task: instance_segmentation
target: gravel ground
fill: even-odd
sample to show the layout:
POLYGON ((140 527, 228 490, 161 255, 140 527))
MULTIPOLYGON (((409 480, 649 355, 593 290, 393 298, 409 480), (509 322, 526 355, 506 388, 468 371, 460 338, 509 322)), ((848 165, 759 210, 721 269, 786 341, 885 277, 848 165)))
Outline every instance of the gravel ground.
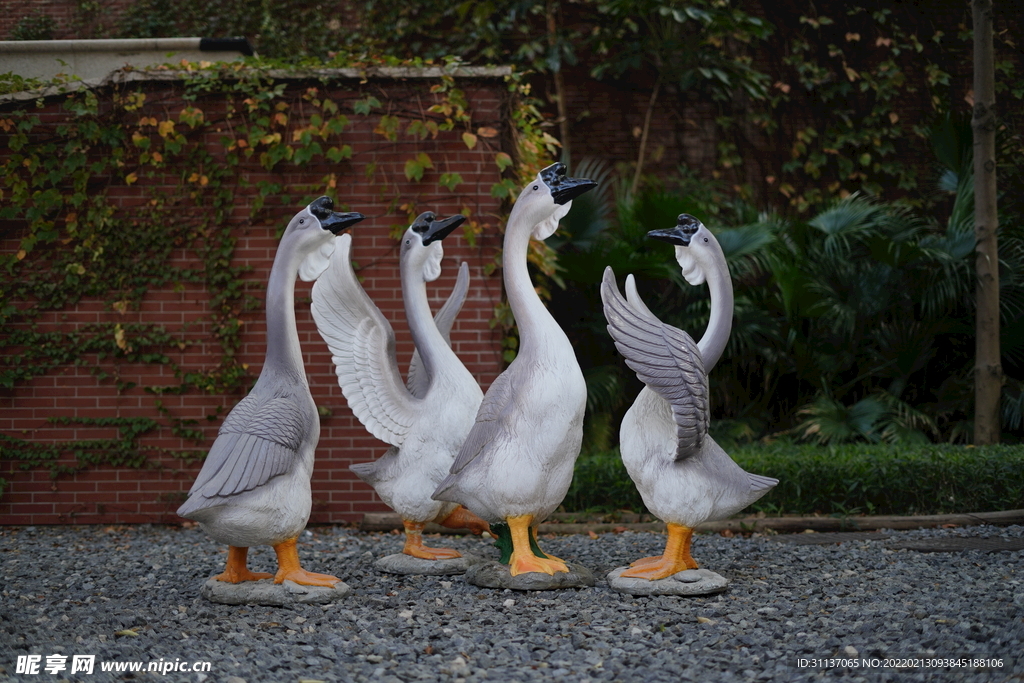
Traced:
MULTIPOLYGON (((400 536, 323 526, 307 530, 299 544, 305 569, 336 574, 354 589, 348 599, 334 604, 288 608, 216 605, 199 598, 201 582, 224 567, 225 551, 196 527, 0 527, 0 680, 37 681, 165 680, 239 683, 319 681, 667 681, 1024 681, 1024 552, 929 553, 891 548, 897 541, 958 536, 1021 538, 1024 527, 975 527, 895 532, 887 539, 817 546, 782 543, 768 536, 736 537, 698 536, 693 554, 702 565, 732 579, 731 587, 720 596, 636 598, 612 592, 601 579, 595 588, 523 593, 476 588, 457 577, 390 577, 373 571, 373 558, 401 550, 400 536), (1002 668, 886 668, 884 659, 911 656, 938 658, 1002 658, 1002 668), (206 673, 104 673, 101 663, 162 660, 166 663, 210 662, 206 673), (93 675, 70 674, 73 655, 96 655, 93 675), (43 655, 38 674, 17 674, 17 656, 43 655), (842 668, 835 662, 800 667, 800 659, 841 659, 859 666, 842 668), (65 671, 44 671, 49 655, 67 656, 65 671)), ((660 553, 665 539, 661 533, 620 533, 542 538, 542 545, 558 556, 580 562, 600 575, 641 556, 660 553)), ((495 556, 490 542, 474 537, 446 537, 432 543, 495 556)), ((250 569, 275 570, 272 550, 261 547, 250 552, 250 569)))

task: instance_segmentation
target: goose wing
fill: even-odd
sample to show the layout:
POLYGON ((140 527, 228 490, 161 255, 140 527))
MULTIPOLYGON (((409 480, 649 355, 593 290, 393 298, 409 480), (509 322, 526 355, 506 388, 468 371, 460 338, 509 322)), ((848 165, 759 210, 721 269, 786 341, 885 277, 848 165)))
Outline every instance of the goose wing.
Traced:
POLYGON ((709 422, 708 381, 697 345, 687 333, 661 322, 648 312, 644 313, 623 298, 617 286, 611 267, 605 270, 601 291, 608 331, 627 364, 647 386, 670 404, 677 427, 678 444, 675 459, 684 459, 698 452, 707 433, 709 422))
POLYGON ((290 396, 284 395, 265 400, 251 394, 239 402, 226 418, 197 478, 189 493, 189 498, 177 512, 184 516, 193 511, 209 506, 211 502, 255 489, 277 476, 288 472, 299 455, 303 441, 310 428, 310 418, 290 396))
MULTIPOLYGON (((434 317, 434 323, 450 348, 451 344, 450 333, 455 319, 461 310, 467 295, 470 281, 469 268, 467 262, 462 262, 459 271, 456 283, 447 300, 434 317)), ((418 349, 413 354, 409 367, 406 385, 414 397, 423 398, 426 394, 430 385, 430 378, 423 368, 418 349)))
POLYGON ((400 446, 419 413, 419 401, 409 393, 402 381, 395 357, 395 334, 390 324, 366 293, 357 279, 350 262, 351 238, 347 233, 336 238, 336 248, 327 269, 313 285, 311 309, 320 334, 330 348, 339 383, 352 411, 368 431, 377 438, 394 446, 400 446))
POLYGON ((625 286, 626 299, 631 306, 638 312, 648 317, 657 318, 644 303, 638 292, 633 274, 629 274, 626 279, 625 286))
POLYGON ((496 441, 507 440, 512 432, 514 408, 512 370, 514 366, 511 367, 497 377, 485 394, 474 424, 462 445, 450 469, 450 473, 439 485, 434 494, 435 498, 455 483, 459 473, 487 450, 488 446, 496 441))

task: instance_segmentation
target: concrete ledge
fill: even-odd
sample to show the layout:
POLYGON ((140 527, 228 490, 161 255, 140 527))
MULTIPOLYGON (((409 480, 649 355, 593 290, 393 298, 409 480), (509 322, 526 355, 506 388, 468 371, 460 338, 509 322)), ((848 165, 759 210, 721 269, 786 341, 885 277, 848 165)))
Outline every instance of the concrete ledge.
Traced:
MULTIPOLYGON (((270 78, 281 81, 322 80, 357 80, 361 82, 371 78, 392 80, 435 79, 447 74, 456 78, 481 79, 502 79, 512 74, 511 66, 477 67, 463 66, 452 68, 432 66, 419 68, 409 67, 368 67, 364 69, 346 68, 328 68, 297 70, 286 70, 272 69, 265 72, 270 78)), ((172 58, 165 57, 147 65, 108 69, 103 77, 75 77, 59 85, 13 93, 0 96, 0 103, 33 100, 64 94, 86 88, 98 88, 116 84, 181 81, 189 73, 181 69, 159 64, 172 58)), ((186 59, 195 63, 204 58, 209 61, 229 61, 226 57, 212 58, 219 53, 203 53, 201 57, 185 55, 175 55, 174 60, 186 59)), ((18 75, 48 79, 54 75, 40 76, 24 71, 18 75)), ((123 61, 116 66, 125 66, 123 61)))
MULTIPOLYGON (((706 523, 697 527, 698 533, 715 533, 725 530, 741 532, 772 530, 778 532, 801 532, 808 529, 816 531, 841 531, 931 528, 945 525, 970 526, 983 524, 1000 525, 1024 524, 1024 509, 1008 511, 941 515, 831 517, 819 516, 749 517, 706 523)), ((623 515, 623 521, 605 521, 597 517, 590 521, 559 522, 560 519, 581 519, 587 515, 571 514, 552 515, 551 521, 539 525, 539 533, 571 534, 582 533, 605 533, 619 531, 664 531, 665 525, 659 521, 648 521, 649 515, 623 515)), ((365 531, 389 531, 403 529, 400 517, 394 513, 367 513, 358 528, 365 531)), ((429 523, 424 533, 469 533, 465 530, 453 530, 429 523)))

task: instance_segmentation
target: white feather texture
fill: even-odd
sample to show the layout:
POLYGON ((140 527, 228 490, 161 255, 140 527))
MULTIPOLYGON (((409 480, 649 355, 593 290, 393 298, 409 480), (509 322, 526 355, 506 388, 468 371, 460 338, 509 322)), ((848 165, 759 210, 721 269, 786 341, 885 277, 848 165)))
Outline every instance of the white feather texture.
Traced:
POLYGON ((325 271, 329 264, 332 255, 335 249, 336 238, 329 239, 316 250, 305 257, 299 267, 298 275, 300 279, 306 282, 311 282, 315 280, 325 271))
POLYGON ((446 335, 468 289, 468 268, 461 268, 454 302, 445 305, 440 324, 432 319, 425 284, 440 276, 443 251, 439 240, 423 247, 421 235, 410 228, 403 236, 400 263, 405 310, 416 346, 415 379, 409 380, 416 394, 402 382, 395 357, 395 336, 391 326, 360 285, 350 263, 351 238, 343 236, 325 274, 314 284, 312 309, 319 331, 331 350, 339 382, 352 411, 370 433, 393 447, 376 461, 352 465, 350 469, 377 491, 382 500, 409 522, 442 521, 456 505, 431 499, 432 491, 447 473, 472 424, 483 395, 476 381, 451 349, 446 335))

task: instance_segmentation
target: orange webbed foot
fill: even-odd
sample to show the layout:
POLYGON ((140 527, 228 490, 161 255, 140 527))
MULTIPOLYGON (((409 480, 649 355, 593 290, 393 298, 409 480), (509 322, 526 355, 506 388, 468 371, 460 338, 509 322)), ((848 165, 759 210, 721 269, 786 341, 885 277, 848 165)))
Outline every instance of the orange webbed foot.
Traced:
POLYGON ((274 578, 274 584, 280 584, 287 580, 302 585, 332 587, 340 581, 339 578, 329 575, 309 572, 300 568, 286 570, 284 569, 279 570, 274 578))
POLYGON ((467 529, 475 535, 479 535, 485 532, 491 533, 489 523, 479 517, 464 507, 460 505, 453 510, 440 524, 448 528, 459 529, 467 529))
POLYGON ((274 578, 275 584, 282 584, 286 579, 301 585, 332 587, 341 580, 331 575, 321 574, 306 571, 301 568, 297 551, 297 538, 292 538, 273 546, 277 555, 279 568, 274 578))
POLYGON ((228 560, 224 572, 214 577, 218 581, 236 584, 248 581, 255 581, 272 578, 272 574, 261 572, 253 572, 247 569, 247 557, 248 547, 228 546, 228 560))
POLYGON ((509 562, 509 568, 511 576, 516 576, 520 574, 533 572, 544 573, 552 575, 558 572, 569 572, 568 568, 563 561, 552 558, 541 558, 536 556, 528 548, 528 552, 522 553, 513 552, 509 562))

